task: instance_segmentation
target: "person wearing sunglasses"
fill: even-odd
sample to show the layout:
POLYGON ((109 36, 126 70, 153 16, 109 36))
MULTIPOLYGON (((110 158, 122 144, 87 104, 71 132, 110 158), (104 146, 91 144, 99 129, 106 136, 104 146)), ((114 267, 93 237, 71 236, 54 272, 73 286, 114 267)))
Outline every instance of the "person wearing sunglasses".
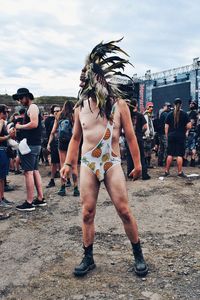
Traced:
MULTIPOLYGON (((4 187, 6 176, 8 175, 9 167, 9 159, 7 153, 7 140, 10 138, 14 138, 15 136, 15 129, 11 129, 8 134, 6 127, 6 122, 8 115, 8 107, 5 105, 0 105, 0 207, 3 208, 11 208, 13 203, 4 198, 4 187)), ((1 216, 3 220, 4 218, 4 214, 1 216)))

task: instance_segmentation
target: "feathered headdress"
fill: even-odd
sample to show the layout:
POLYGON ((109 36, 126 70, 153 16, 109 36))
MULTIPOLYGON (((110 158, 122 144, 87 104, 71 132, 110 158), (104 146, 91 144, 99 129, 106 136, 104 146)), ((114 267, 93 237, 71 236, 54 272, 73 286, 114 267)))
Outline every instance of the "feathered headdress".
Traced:
POLYGON ((120 87, 122 85, 117 85, 115 78, 118 77, 125 77, 129 79, 129 87, 130 83, 131 78, 120 71, 120 70, 124 71, 125 65, 131 63, 126 59, 121 58, 115 55, 111 56, 107 56, 110 54, 113 54, 117 52, 121 52, 127 56, 129 55, 119 47, 114 44, 120 42, 123 38, 119 40, 115 41, 111 41, 107 43, 102 42, 97 45, 94 48, 88 56, 86 60, 86 63, 81 75, 81 79, 83 83, 82 88, 79 92, 78 99, 76 106, 83 106, 83 101, 91 97, 95 97, 97 102, 97 106, 99 107, 101 115, 106 114, 106 108, 109 107, 108 102, 114 102, 116 98, 126 98, 126 94, 125 89, 120 87))

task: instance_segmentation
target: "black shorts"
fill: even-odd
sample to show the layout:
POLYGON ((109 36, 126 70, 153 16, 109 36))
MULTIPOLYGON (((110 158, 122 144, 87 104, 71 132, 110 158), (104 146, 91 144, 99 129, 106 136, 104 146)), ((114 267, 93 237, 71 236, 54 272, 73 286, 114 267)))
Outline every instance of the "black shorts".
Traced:
POLYGON ((69 144, 69 141, 64 140, 60 140, 59 138, 58 145, 58 149, 62 151, 66 151, 67 152, 69 144))
POLYGON ((58 142, 57 140, 53 140, 50 145, 50 151, 51 163, 55 164, 59 164, 60 162, 58 148, 58 142))
POLYGON ((178 138, 175 136, 168 136, 168 142, 167 151, 167 155, 174 156, 178 156, 183 157, 185 154, 185 139, 183 138, 178 138))

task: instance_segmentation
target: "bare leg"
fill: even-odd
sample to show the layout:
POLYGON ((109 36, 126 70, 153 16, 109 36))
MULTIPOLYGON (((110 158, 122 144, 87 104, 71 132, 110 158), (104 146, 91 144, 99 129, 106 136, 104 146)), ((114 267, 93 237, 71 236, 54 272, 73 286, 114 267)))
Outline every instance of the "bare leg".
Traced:
POLYGON ((128 204, 128 198, 126 186, 126 183, 123 171, 121 167, 121 165, 117 165, 110 169, 106 175, 105 179, 105 183, 107 190, 116 209, 123 223, 125 231, 129 239, 132 243, 137 243, 139 239, 138 236, 138 230, 136 221, 132 213, 128 204))
POLYGON ((0 201, 3 197, 4 199, 4 179, 0 179, 0 201))
POLYGON ((82 207, 82 219, 83 217, 82 223, 83 243, 85 247, 87 247, 92 244, 93 244, 95 231, 94 226, 94 219, 96 211, 96 203, 98 195, 100 184, 96 177, 91 171, 89 168, 82 166, 80 172, 80 195, 82 207))
POLYGON ((182 171, 183 158, 179 156, 178 156, 176 160, 177 160, 178 173, 179 175, 182 171))
POLYGON ((43 195, 42 184, 41 176, 38 170, 34 170, 33 172, 35 187, 36 185, 37 194, 38 194, 37 196, 38 200, 42 200, 43 199, 43 195))
POLYGON ((20 157, 18 155, 16 158, 16 170, 19 171, 20 167, 20 157))
POLYGON ((32 204, 34 196, 34 182, 33 171, 25 171, 24 173, 25 177, 25 181, 27 194, 27 202, 31 204, 32 204))
POLYGON ((167 157, 166 164, 166 172, 170 173, 169 172, 169 171, 173 158, 173 156, 168 155, 167 157))

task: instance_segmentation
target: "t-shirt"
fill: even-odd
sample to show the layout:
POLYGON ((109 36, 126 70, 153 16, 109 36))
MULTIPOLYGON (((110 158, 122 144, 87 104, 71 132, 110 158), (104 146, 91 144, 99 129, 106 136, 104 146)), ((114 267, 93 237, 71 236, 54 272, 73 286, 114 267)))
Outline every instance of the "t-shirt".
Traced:
POLYGON ((132 112, 131 115, 132 121, 136 136, 138 140, 142 140, 143 134, 143 126, 147 123, 145 118, 144 118, 143 114, 142 114, 138 112, 132 112))
POLYGON ((54 123, 55 117, 53 116, 48 116, 45 121, 46 134, 48 139, 49 139, 51 133, 54 123))
POLYGON ((169 125, 168 134, 168 136, 175 136, 178 138, 184 139, 185 137, 186 130, 186 126, 190 121, 188 115, 188 114, 181 110, 180 113, 179 117, 179 121, 176 127, 174 127, 174 112, 170 112, 167 116, 165 122, 165 123, 169 125))
POLYGON ((167 117, 169 113, 169 111, 163 111, 160 116, 160 132, 163 136, 165 133, 165 122, 167 117))
MULTIPOLYGON (((24 130, 20 129, 21 130, 17 130, 16 133, 16 138, 19 143, 23 138, 25 136, 23 134, 24 130)), ((23 123, 24 118, 22 117, 18 117, 18 118, 14 120, 14 125, 16 125, 18 123, 22 125, 23 123)))

